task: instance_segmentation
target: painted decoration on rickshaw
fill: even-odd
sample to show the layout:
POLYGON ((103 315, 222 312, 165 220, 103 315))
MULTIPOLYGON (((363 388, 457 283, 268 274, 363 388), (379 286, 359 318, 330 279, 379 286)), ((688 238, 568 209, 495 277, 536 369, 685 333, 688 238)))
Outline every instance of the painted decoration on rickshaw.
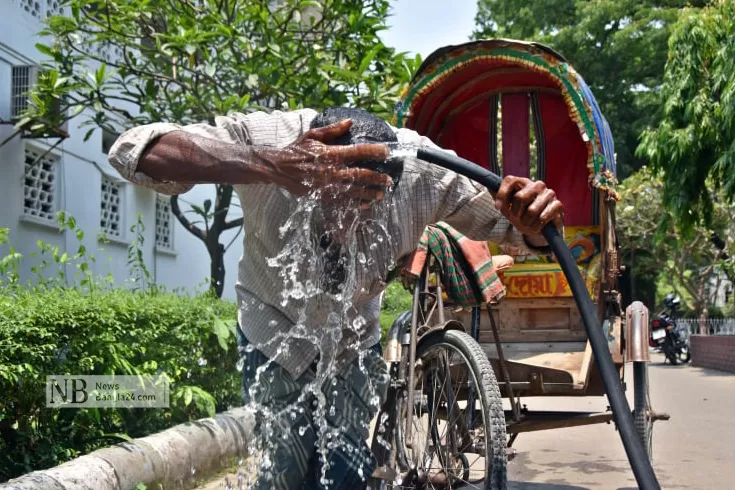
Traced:
MULTIPOLYGON (((493 157, 497 158, 497 152, 487 135, 495 130, 492 126, 494 107, 490 101, 500 93, 510 99, 513 94, 524 92, 533 93, 539 121, 547 133, 557 129, 553 119, 558 117, 559 109, 567 113, 577 130, 563 137, 580 140, 586 153, 589 182, 594 187, 617 197, 613 188, 616 183, 616 168, 613 142, 609 127, 590 89, 583 79, 563 57, 549 48, 539 44, 500 39, 480 41, 440 49, 428 57, 419 69, 396 108, 394 123, 397 127, 408 127, 428 137, 441 146, 454 150, 460 155, 488 168, 493 168, 493 157)), ((555 165, 564 165, 563 150, 552 155, 555 165)), ((589 224, 582 221, 574 224, 589 224)))
MULTIPOLYGON (((492 254, 497 255, 506 254, 514 257, 515 265, 503 273, 501 278, 507 290, 507 297, 516 298, 572 297, 573 295, 561 268, 551 257, 531 255, 524 251, 510 246, 487 243, 492 254)), ((582 276, 592 297, 597 297, 600 278, 601 260, 600 235, 600 228, 596 226, 585 226, 583 227, 566 227, 564 235, 565 241, 577 263, 582 276)))

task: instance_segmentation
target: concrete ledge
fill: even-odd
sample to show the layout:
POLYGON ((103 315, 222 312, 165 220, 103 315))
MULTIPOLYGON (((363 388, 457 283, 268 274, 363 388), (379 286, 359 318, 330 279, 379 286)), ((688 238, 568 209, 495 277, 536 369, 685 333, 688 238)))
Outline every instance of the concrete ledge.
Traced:
POLYGON ((735 373, 735 336, 719 335, 691 335, 692 364, 694 366, 720 370, 735 373))
POLYGON ((30 473, 0 485, 1 490, 134 490, 139 482, 151 488, 162 488, 166 490, 195 488, 197 482, 212 476, 229 466, 234 459, 247 456, 247 445, 253 439, 254 414, 242 408, 218 414, 214 417, 180 425, 153 435, 101 449, 53 468, 30 473))

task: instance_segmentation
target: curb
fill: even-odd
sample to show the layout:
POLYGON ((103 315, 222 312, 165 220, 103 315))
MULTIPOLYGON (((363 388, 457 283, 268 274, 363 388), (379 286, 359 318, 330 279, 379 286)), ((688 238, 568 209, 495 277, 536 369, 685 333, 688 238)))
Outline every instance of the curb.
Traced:
POLYGON ((178 425, 158 433, 98 450, 49 469, 32 472, 1 484, 0 490, 134 490, 140 482, 152 489, 181 490, 195 488, 198 481, 214 475, 229 466, 233 459, 247 456, 247 445, 253 439, 254 414, 243 407, 218 414, 214 417, 178 425))

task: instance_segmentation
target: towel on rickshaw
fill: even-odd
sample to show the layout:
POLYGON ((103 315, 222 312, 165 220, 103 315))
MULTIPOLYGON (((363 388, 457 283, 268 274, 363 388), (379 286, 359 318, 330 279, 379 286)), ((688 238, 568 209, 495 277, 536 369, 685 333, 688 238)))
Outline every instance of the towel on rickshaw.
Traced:
POLYGON ((496 303, 505 296, 505 288, 499 277, 486 241, 484 242, 471 240, 445 222, 440 222, 427 226, 409 263, 402 271, 403 285, 410 290, 421 275, 424 266, 430 255, 434 256, 440 268, 443 289, 448 299, 452 304, 465 307, 496 303))

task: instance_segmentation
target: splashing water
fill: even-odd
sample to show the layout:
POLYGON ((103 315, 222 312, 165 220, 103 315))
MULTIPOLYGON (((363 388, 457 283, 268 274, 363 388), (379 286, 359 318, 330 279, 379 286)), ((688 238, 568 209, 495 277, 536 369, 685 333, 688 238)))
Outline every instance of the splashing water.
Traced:
MULTIPOLYGON (((383 280, 396 263, 395 247, 388 228, 391 217, 392 191, 388 191, 383 201, 374 204, 368 212, 351 206, 330 207, 322 204, 322 190, 315 190, 300 200, 288 219, 277 228, 284 245, 279 253, 266 261, 282 281, 282 294, 277 300, 281 307, 298 307, 294 326, 286 333, 276 333, 271 343, 278 346, 276 359, 286 359, 295 339, 304 340, 316 347, 319 354, 314 379, 304 387, 296 401, 285 407, 276 407, 258 402, 263 387, 268 383, 267 370, 273 360, 256 369, 254 382, 248 387, 251 402, 249 408, 260 416, 259 436, 248 448, 249 455, 259 455, 247 463, 250 467, 237 472, 252 475, 259 473, 262 480, 272 480, 274 462, 273 441, 289 437, 293 430, 303 437, 311 426, 316 434, 316 447, 320 468, 319 482, 327 488, 332 482, 328 478, 330 451, 339 448, 357 457, 359 453, 344 436, 344 428, 336 429, 330 426, 329 419, 338 415, 334 405, 339 397, 336 378, 340 372, 339 361, 349 354, 356 358, 360 370, 367 376, 368 370, 364 362, 365 348, 361 341, 373 326, 359 309, 382 290, 365 290, 363 278, 379 274, 383 280), (338 259, 328 257, 321 242, 326 233, 340 247, 338 259), (328 272, 334 265, 331 260, 343 269, 343 275, 337 279, 328 272), (309 414, 303 409, 309 403, 309 414)), ((377 411, 380 398, 372 385, 368 401, 373 411, 377 411)), ((362 421, 359 428, 368 433, 370 421, 362 421)), ((359 476, 365 481, 367 468, 359 468, 359 476)))

